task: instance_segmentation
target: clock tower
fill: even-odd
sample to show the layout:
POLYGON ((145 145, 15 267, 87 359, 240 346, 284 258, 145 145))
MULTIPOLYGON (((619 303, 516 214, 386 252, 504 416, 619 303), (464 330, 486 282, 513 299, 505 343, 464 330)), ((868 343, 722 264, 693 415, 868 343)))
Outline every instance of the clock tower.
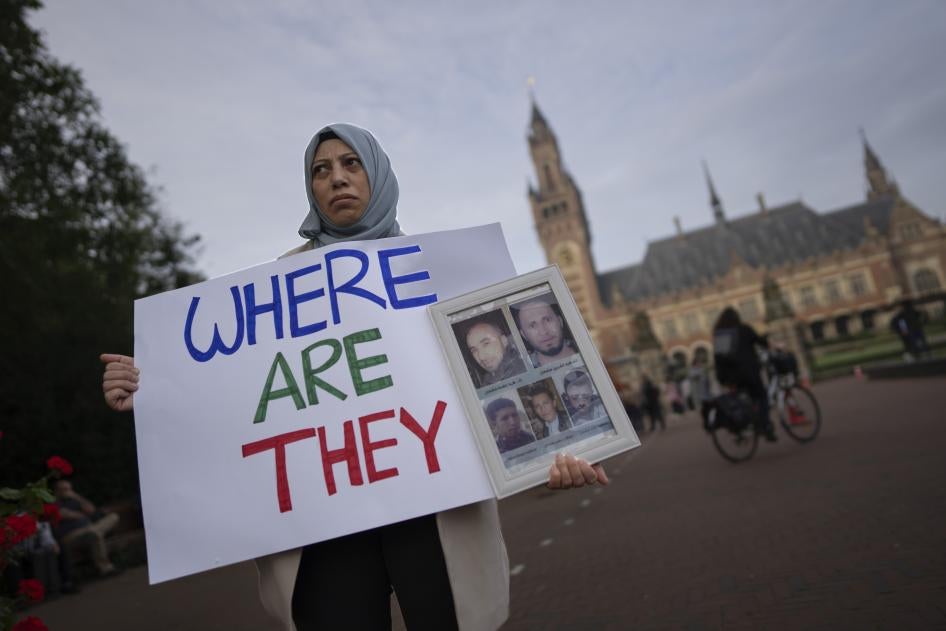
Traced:
POLYGON ((537 188, 530 184, 528 194, 536 228, 548 262, 558 265, 588 327, 595 333, 596 324, 601 317, 601 303, 595 268, 590 248, 591 236, 580 191, 563 165, 556 138, 536 103, 533 101, 528 140, 537 179, 537 188))

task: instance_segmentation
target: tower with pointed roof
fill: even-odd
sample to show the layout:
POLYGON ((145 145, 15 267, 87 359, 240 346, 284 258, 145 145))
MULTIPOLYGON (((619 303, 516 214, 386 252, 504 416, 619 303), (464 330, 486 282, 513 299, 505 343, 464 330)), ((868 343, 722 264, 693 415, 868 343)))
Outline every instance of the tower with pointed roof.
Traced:
POLYGON ((714 220, 717 225, 725 225, 725 216, 722 204, 717 193, 706 161, 702 160, 702 166, 710 197, 710 204, 713 211, 714 220))
POLYGON ((860 131, 864 150, 864 161, 865 173, 868 185, 867 198, 869 202, 882 197, 897 196, 899 192, 897 185, 888 175, 880 160, 869 143, 862 127, 860 131))
POLYGON ((667 358, 686 361, 712 357, 712 328, 723 307, 736 306, 743 318, 797 354, 804 373, 808 348, 815 344, 864 332, 886 331, 891 307, 906 296, 924 302, 931 314, 943 313, 946 297, 946 226, 907 201, 861 131, 868 200, 820 213, 800 200, 770 205, 761 200, 758 212, 726 214, 705 160, 702 165, 714 222, 687 230, 678 225, 673 236, 650 241, 641 261, 598 273, 591 252, 591 234, 580 192, 564 165, 556 136, 533 98, 528 139, 536 183, 528 186, 528 195, 537 233, 548 261, 558 263, 612 376, 633 386, 644 373, 658 380, 664 376, 667 358))
POLYGON ((528 195, 537 232, 548 261, 558 265, 585 321, 591 325, 596 321, 601 303, 595 267, 591 251, 591 235, 580 191, 564 166, 556 137, 537 104, 533 98, 528 138, 531 157, 534 164, 537 186, 529 185, 528 195))

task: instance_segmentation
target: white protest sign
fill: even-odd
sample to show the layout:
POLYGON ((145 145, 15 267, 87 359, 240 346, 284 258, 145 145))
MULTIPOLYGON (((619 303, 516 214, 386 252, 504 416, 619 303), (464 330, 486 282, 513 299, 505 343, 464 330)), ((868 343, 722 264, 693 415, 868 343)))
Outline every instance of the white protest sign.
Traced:
POLYGON ((135 302, 135 355, 142 385, 135 397, 135 419, 150 579, 153 583, 489 498, 494 495, 425 306, 516 275, 498 223, 470 229, 362 242, 334 244, 135 302))

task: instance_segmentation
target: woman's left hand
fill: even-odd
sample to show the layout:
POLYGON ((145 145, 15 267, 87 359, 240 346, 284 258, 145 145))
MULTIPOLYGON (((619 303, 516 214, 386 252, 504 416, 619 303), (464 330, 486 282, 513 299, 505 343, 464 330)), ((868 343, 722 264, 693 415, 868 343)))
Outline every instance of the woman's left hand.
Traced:
POLYGON ((551 489, 562 489, 577 488, 593 484, 607 485, 609 480, 601 464, 591 465, 586 461, 567 454, 558 454, 549 471, 549 479, 547 486, 551 489))

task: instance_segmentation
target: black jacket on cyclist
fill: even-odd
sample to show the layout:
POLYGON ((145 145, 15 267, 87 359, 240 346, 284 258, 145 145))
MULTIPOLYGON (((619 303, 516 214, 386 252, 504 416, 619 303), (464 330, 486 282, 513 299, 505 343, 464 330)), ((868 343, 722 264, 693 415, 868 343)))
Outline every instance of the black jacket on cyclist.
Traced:
POLYGON ((761 367, 756 350, 756 346, 767 347, 767 341, 750 326, 740 322, 736 327, 715 328, 713 337, 715 369, 717 380, 720 384, 741 387, 747 387, 756 382, 761 382, 761 367))
POLYGON ((767 340, 763 337, 758 335, 752 327, 742 322, 737 311, 731 307, 727 307, 720 315, 714 327, 713 334, 715 373, 719 384, 738 388, 745 391, 758 404, 760 413, 757 417, 756 429, 770 436, 774 434, 769 426, 767 393, 761 377, 761 367, 756 350, 757 346, 768 347, 767 340))

